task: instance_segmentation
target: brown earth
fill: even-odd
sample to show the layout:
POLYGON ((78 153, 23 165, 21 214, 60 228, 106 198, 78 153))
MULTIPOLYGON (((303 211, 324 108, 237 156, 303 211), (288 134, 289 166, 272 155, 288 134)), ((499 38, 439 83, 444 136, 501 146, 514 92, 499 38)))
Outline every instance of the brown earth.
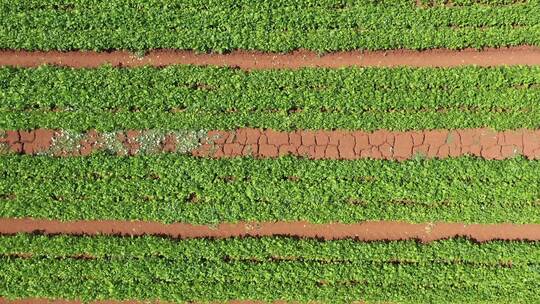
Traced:
POLYGON ((470 49, 458 50, 437 49, 421 51, 406 50, 334 52, 322 55, 306 50, 300 50, 289 53, 268 53, 240 50, 225 54, 215 54, 197 53, 192 51, 170 50, 160 50, 152 51, 141 57, 126 51, 99 52, 87 51, 77 51, 65 52, 51 51, 47 52, 39 51, 4 50, 0 51, 0 65, 27 67, 33 67, 45 64, 83 68, 97 67, 104 64, 120 67, 132 67, 148 65, 155 66, 165 66, 175 64, 210 65, 238 67, 245 70, 262 69, 296 69, 304 67, 317 67, 336 68, 352 66, 363 67, 389 67, 400 66, 423 67, 450 67, 468 65, 489 66, 512 65, 540 65, 540 48, 532 46, 521 46, 505 48, 487 48, 483 50, 470 49))
POLYGON ((372 132, 340 130, 332 131, 304 131, 282 132, 271 130, 253 129, 245 128, 232 131, 209 131, 208 136, 209 140, 201 144, 192 154, 196 156, 217 157, 235 157, 248 155, 262 158, 288 155, 303 156, 312 159, 358 159, 363 158, 401 160, 411 159, 417 156, 431 158, 444 158, 471 155, 488 159, 495 159, 500 160, 522 155, 530 159, 540 159, 540 130, 510 130, 497 132, 489 129, 429 130, 419 131, 397 131, 379 130, 372 132))
POLYGON ((104 220, 100 221, 78 221, 64 222, 53 220, 25 218, 21 219, 9 218, 0 218, 0 234, 31 233, 85 235, 127 235, 131 236, 150 235, 158 235, 184 239, 193 238, 214 238, 280 236, 286 236, 306 238, 315 238, 324 240, 351 239, 363 241, 416 239, 423 242, 430 242, 436 240, 458 237, 465 237, 480 242, 492 240, 517 240, 540 241, 540 224, 471 224, 438 222, 434 223, 411 223, 391 221, 370 221, 352 224, 335 223, 321 224, 314 224, 306 222, 253 222, 223 223, 216 225, 196 225, 185 223, 166 224, 157 222, 104 220))
MULTIPOLYGON (((198 146, 190 151, 193 156, 221 158, 229 157, 252 156, 258 158, 269 158, 287 155, 306 157, 313 159, 343 159, 348 160, 365 158, 395 160, 401 161, 416 157, 437 158, 444 158, 470 155, 492 160, 500 160, 522 155, 529 159, 540 159, 540 130, 521 129, 517 130, 495 131, 488 129, 431 130, 415 131, 397 131, 379 130, 372 132, 342 130, 330 131, 320 130, 316 131, 302 130, 283 132, 267 129, 243 128, 231 131, 209 131, 206 136, 198 140, 198 146)), ((0 138, 0 145, 5 145, 10 152, 26 154, 51 153, 58 155, 88 155, 93 151, 103 148, 100 144, 100 134, 95 131, 90 131, 85 134, 75 148, 54 146, 54 138, 61 132, 45 129, 27 131, 7 130, 0 138)), ((117 133, 114 137, 123 152, 133 156, 138 153, 139 141, 144 132, 131 130, 117 133)), ((155 151, 178 152, 173 138, 164 135, 165 140, 158 144, 155 151)))

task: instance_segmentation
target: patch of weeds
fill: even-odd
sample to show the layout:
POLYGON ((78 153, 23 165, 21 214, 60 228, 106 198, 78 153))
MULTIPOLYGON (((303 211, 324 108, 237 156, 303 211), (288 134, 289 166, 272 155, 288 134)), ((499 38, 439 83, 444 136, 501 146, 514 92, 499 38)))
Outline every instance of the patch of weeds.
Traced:
POLYGON ((412 160, 415 161, 419 162, 427 159, 427 155, 425 153, 418 151, 419 152, 415 152, 412 157, 412 160))
POLYGON ((172 134, 175 138, 176 142, 176 149, 177 153, 186 154, 199 147, 201 143, 206 137, 207 132, 203 130, 196 131, 188 130, 179 130, 177 131, 173 131, 172 134))
POLYGON ((128 152, 127 148, 124 145, 118 137, 119 132, 104 132, 101 136, 101 140, 103 151, 110 154, 117 155, 126 155, 128 152))
POLYGON ((157 130, 147 130, 142 133, 138 138, 138 142, 140 146, 139 151, 142 154, 155 154, 161 152, 161 143, 165 140, 165 136, 164 132, 157 130))
POLYGON ((0 143, 0 155, 10 154, 12 151, 10 149, 8 144, 6 143, 0 143))
POLYGON ((80 150, 82 146, 81 143, 85 136, 84 134, 77 132, 69 130, 61 130, 54 135, 52 139, 50 148, 46 151, 41 152, 37 154, 44 155, 59 155, 65 153, 71 153, 80 150))

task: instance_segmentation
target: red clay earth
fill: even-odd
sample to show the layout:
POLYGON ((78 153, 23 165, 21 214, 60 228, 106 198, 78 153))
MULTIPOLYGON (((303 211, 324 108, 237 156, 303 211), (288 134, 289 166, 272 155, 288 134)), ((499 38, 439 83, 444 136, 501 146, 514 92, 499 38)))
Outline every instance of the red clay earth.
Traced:
POLYGON ((465 237, 480 242, 492 240, 517 240, 540 241, 540 224, 471 224, 438 222, 432 223, 411 223, 392 221, 370 221, 352 224, 335 223, 319 224, 304 222, 252 222, 224 223, 214 226, 183 223, 166 224, 157 222, 104 220, 100 221, 77 221, 65 222, 53 220, 25 218, 21 219, 9 218, 0 218, 0 234, 8 235, 20 233, 30 233, 84 235, 124 235, 128 236, 157 235, 183 239, 194 238, 214 238, 280 236, 286 236, 326 240, 351 239, 362 241, 392 240, 407 240, 414 239, 425 242, 457 237, 465 237))
MULTIPOLYGON (((365 158, 403 161, 417 156, 429 158, 444 158, 471 155, 488 159, 500 160, 522 155, 529 159, 540 159, 540 130, 529 130, 525 129, 501 131, 497 132, 490 129, 428 130, 420 131, 395 131, 379 130, 372 132, 340 130, 332 131, 302 131, 282 132, 266 129, 241 128, 233 131, 209 131, 205 139, 201 140, 198 147, 190 152, 194 156, 215 158, 249 156, 260 158, 270 158, 287 155, 291 155, 316 159, 343 159, 348 160, 365 158)), ((0 136, 0 145, 5 145, 11 152, 27 154, 45 153, 51 149, 54 137, 60 133, 46 128, 27 131, 5 130, 4 136, 0 136)), ((100 133, 89 130, 81 141, 77 151, 64 151, 62 155, 87 155, 100 148, 100 133)), ((116 133, 116 138, 130 155, 138 154, 139 141, 142 131, 132 131, 116 133)), ((168 135, 156 150, 167 152, 176 152, 175 138, 168 135)))
POLYGON ((487 48, 483 50, 469 49, 459 50, 435 49, 423 51, 404 50, 335 52, 322 55, 306 50, 299 50, 289 53, 268 53, 240 50, 225 54, 209 54, 178 50, 159 50, 151 51, 141 58, 132 53, 124 51, 101 52, 85 51, 74 51, 66 52, 50 51, 46 52, 40 51, 0 50, 0 65, 26 67, 33 67, 45 64, 83 68, 97 67, 104 64, 120 67, 132 67, 148 65, 155 66, 165 66, 175 64, 210 65, 238 67, 245 70, 262 69, 296 69, 304 67, 318 67, 335 68, 352 66, 363 67, 373 66, 378 67, 408 66, 415 67, 450 67, 468 65, 488 66, 511 65, 540 65, 540 48, 532 46, 521 46, 505 48, 487 48))

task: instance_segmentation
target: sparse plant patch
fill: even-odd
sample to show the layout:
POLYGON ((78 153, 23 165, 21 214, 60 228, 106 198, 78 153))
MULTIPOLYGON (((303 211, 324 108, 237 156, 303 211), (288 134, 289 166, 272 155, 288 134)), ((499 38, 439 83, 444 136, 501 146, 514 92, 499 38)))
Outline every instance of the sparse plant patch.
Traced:
POLYGON ((207 132, 203 130, 196 131, 186 130, 176 131, 172 132, 175 138, 176 142, 176 152, 178 153, 185 154, 195 150, 206 137, 207 136, 207 132))
POLYGON ((104 132, 101 136, 101 142, 100 140, 101 149, 107 153, 114 155, 127 155, 128 151, 123 142, 119 139, 118 132, 104 132))
POLYGON ((158 130, 144 130, 138 138, 138 142, 140 146, 139 153, 144 154, 153 154, 157 153, 162 152, 161 145, 165 139, 165 132, 158 130))
POLYGON ((55 155, 53 156, 70 154, 75 151, 79 151, 82 147, 81 143, 84 138, 85 137, 83 133, 73 131, 69 130, 62 130, 55 132, 53 137, 51 145, 48 151, 41 152, 40 154, 47 155, 55 155))

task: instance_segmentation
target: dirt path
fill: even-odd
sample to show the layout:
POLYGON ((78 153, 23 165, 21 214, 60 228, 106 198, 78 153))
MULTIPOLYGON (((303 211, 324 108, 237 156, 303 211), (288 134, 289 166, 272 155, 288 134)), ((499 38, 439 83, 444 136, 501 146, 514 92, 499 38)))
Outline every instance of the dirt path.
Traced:
POLYGON ((505 240, 519 240, 540 241, 540 224, 473 224, 451 223, 422 223, 416 224, 401 222, 384 221, 349 224, 336 223, 324 224, 315 224, 304 222, 223 223, 215 226, 201 225, 195 225, 183 223, 165 224, 156 222, 107 220, 103 221, 82 221, 62 222, 53 220, 0 218, 0 234, 14 234, 23 232, 28 233, 38 232, 46 234, 99 235, 128 235, 132 236, 149 235, 164 235, 176 238, 201 238, 208 237, 213 238, 278 236, 278 235, 328 240, 345 239, 354 239, 363 241, 416 239, 425 242, 456 237, 466 237, 481 242, 498 239, 505 240))
MULTIPOLYGON (((210 131, 199 138, 193 139, 189 150, 185 151, 195 156, 220 158, 227 157, 253 156, 259 158, 269 158, 287 155, 306 157, 313 159, 341 159, 348 160, 365 158, 395 160, 401 161, 419 156, 429 158, 444 158, 471 155, 488 159, 500 160, 522 155, 529 159, 540 159, 540 130, 510 130, 498 132, 488 129, 429 130, 421 131, 395 131, 379 130, 372 132, 339 130, 333 131, 302 131, 282 132, 270 130, 243 128, 231 131, 210 131)), ((23 154, 46 154, 57 155, 55 151, 62 151, 61 155, 88 155, 92 152, 101 149, 110 150, 117 149, 116 154, 133 155, 147 151, 179 152, 185 144, 185 140, 164 131, 151 147, 145 142, 145 150, 141 147, 146 131, 134 130, 102 134, 92 131, 80 135, 81 141, 74 147, 64 147, 60 131, 41 129, 26 131, 10 130, 0 136, 0 148, 23 154)))
POLYGON ((490 48, 480 51, 473 49, 467 49, 459 51, 454 50, 438 49, 422 51, 402 50, 378 51, 369 52, 365 51, 334 52, 320 56, 313 52, 304 50, 295 51, 291 53, 264 53, 252 51, 236 51, 226 54, 198 54, 192 51, 162 50, 151 51, 141 58, 132 53, 123 51, 102 52, 82 51, 61 52, 55 51, 46 52, 40 51, 31 52, 27 51, 7 50, 0 51, 0 65, 31 67, 46 64, 83 68, 96 67, 107 63, 114 66, 131 67, 147 65, 158 66, 164 66, 176 64, 211 65, 238 67, 245 70, 262 69, 296 69, 304 67, 320 67, 335 68, 351 66, 364 67, 372 66, 377 67, 409 66, 414 67, 450 67, 468 65, 489 66, 512 65, 540 65, 540 48, 529 46, 521 46, 506 48, 490 48))
POLYGON ((419 131, 398 131, 378 130, 373 132, 341 130, 331 131, 307 131, 301 130, 290 132, 280 132, 271 130, 250 129, 246 128, 228 132, 218 131, 209 131, 208 136, 210 143, 202 143, 197 149, 192 151, 192 155, 219 158, 226 157, 251 156, 262 158, 290 155, 305 157, 312 159, 336 159, 349 160, 366 158, 394 160, 400 161, 410 159, 418 156, 428 158, 444 158, 471 155, 488 159, 500 160, 522 155, 530 159, 540 159, 540 130, 510 130, 497 132, 489 129, 429 130, 419 131))

